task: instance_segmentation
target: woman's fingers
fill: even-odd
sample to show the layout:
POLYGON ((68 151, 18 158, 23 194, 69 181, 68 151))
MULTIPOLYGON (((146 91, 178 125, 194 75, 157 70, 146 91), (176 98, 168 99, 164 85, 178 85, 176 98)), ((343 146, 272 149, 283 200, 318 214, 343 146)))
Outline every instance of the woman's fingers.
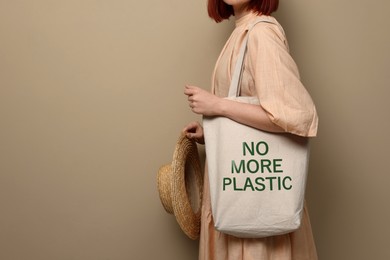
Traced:
POLYGON ((183 132, 194 132, 194 128, 196 131, 197 125, 197 123, 196 122, 192 122, 188 124, 183 130, 183 132))
POLYGON ((184 90, 184 94, 190 96, 191 96, 197 93, 197 92, 199 88, 195 86, 186 85, 184 90))

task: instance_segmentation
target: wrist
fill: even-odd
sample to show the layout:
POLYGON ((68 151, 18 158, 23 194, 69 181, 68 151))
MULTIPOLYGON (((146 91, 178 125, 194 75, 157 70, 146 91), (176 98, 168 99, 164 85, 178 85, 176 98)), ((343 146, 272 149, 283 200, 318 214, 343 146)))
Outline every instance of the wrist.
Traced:
POLYGON ((216 107, 217 107, 216 113, 217 111, 216 115, 219 116, 227 117, 228 109, 228 100, 224 98, 220 98, 220 99, 216 107))

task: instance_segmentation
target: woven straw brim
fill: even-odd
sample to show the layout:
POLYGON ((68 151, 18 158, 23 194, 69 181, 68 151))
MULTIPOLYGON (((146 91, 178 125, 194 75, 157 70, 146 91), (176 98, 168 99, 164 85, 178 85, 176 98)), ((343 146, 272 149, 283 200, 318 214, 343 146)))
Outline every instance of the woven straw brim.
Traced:
POLYGON ((158 174, 157 180, 160 199, 162 203, 164 208, 168 213, 173 214, 172 201, 171 194, 172 188, 171 190, 172 171, 171 164, 168 164, 161 167, 160 168, 158 174))
POLYGON ((165 210, 169 213, 173 213, 178 223, 185 234, 192 239, 196 239, 199 237, 200 229, 201 206, 203 186, 203 176, 197 147, 195 142, 189 139, 185 135, 181 135, 176 145, 173 156, 173 160, 171 164, 162 166, 159 171, 158 176, 158 186, 160 198, 165 210), (195 196, 198 202, 195 210, 193 200, 195 196), (195 185, 190 184, 195 184, 197 190, 190 189, 195 185), (187 183, 191 180, 196 183, 187 183))

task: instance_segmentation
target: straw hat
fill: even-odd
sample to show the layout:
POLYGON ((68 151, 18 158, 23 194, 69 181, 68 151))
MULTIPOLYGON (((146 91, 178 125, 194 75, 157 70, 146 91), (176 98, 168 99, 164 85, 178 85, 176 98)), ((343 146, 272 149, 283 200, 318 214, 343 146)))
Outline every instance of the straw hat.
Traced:
POLYGON ((173 156, 172 163, 162 166, 159 170, 157 177, 158 188, 160 199, 166 211, 175 216, 177 221, 181 228, 187 236, 194 240, 199 237, 202 193, 203 187, 203 179, 197 147, 195 141, 188 139, 183 133, 177 142, 173 156))

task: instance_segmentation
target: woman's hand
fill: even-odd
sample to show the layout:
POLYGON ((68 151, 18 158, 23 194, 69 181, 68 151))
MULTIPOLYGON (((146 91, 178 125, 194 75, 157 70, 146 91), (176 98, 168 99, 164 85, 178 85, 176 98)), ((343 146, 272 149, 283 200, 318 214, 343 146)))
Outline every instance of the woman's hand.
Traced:
POLYGON ((188 124, 182 131, 187 137, 187 138, 195 140, 196 142, 200 144, 204 144, 205 143, 204 140, 203 128, 200 124, 199 122, 192 122, 188 124))
POLYGON ((208 116, 214 116, 219 115, 218 109, 219 109, 222 99, 212 94, 211 93, 200 88, 195 86, 186 85, 185 87, 184 94, 188 96, 189 105, 194 113, 203 115, 208 116))

